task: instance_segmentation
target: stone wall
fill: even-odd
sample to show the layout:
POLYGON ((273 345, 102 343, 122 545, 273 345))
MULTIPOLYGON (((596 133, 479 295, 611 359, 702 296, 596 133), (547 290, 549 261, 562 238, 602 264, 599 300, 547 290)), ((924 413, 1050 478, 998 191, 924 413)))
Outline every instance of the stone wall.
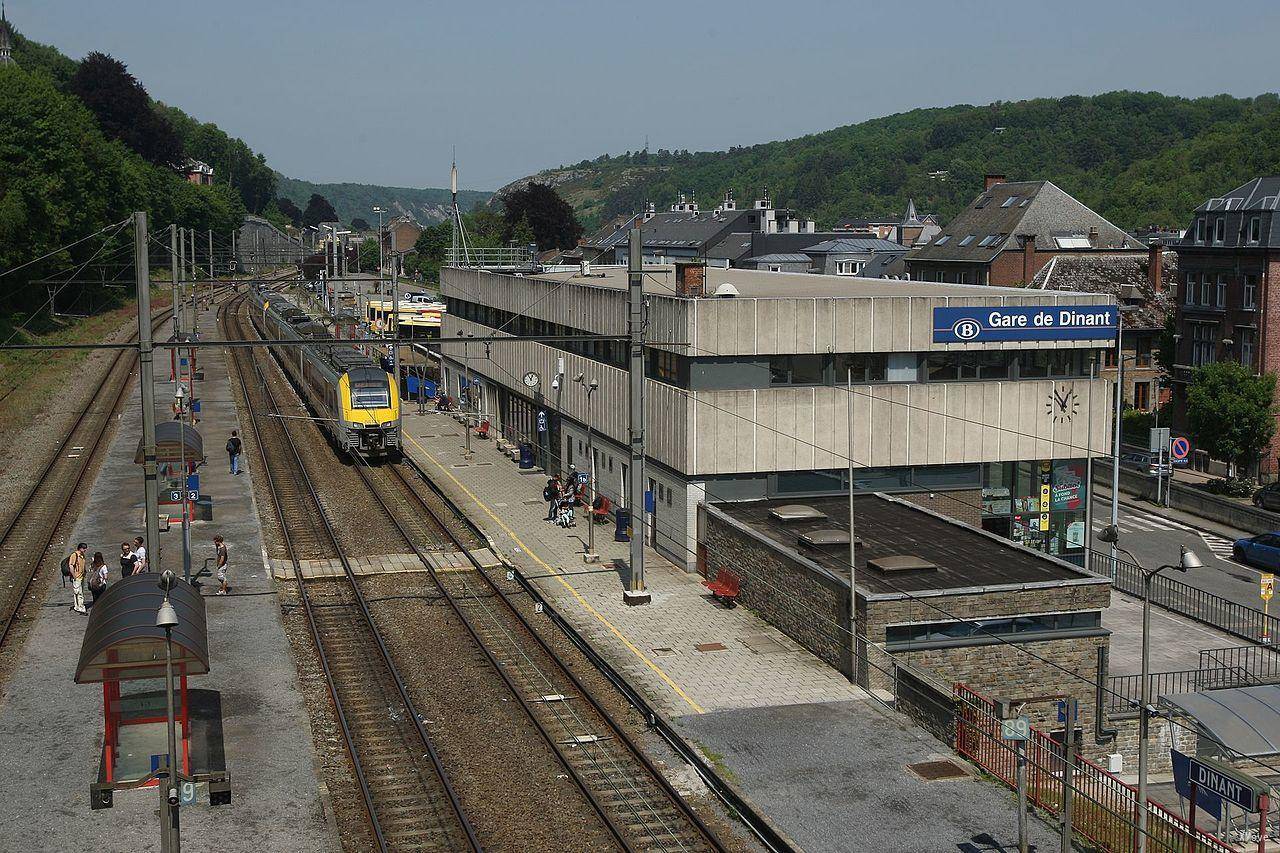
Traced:
POLYGON ((789 557, 717 512, 710 512, 702 505, 700 528, 706 556, 706 575, 713 578, 721 568, 734 572, 740 579, 739 603, 749 608, 828 664, 845 674, 849 674, 848 609, 848 584, 827 574, 816 566, 808 566, 789 557))

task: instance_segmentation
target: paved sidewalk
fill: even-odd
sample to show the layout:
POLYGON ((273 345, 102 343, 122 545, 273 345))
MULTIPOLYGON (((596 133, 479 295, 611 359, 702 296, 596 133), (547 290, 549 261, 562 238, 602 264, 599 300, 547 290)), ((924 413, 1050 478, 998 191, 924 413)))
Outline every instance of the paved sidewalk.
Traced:
MULTIPOLYGON (((260 527, 249 473, 231 477, 223 447, 230 430, 238 426, 222 351, 204 349, 199 359, 206 378, 195 386, 203 407, 201 429, 209 459, 200 470, 202 493, 213 496, 213 521, 192 524, 193 570, 212 554, 211 535, 222 532, 230 548, 232 596, 213 597, 217 582, 205 579, 211 673, 190 679, 190 689, 220 691, 226 765, 232 776, 233 804, 211 809, 204 791, 182 812, 183 849, 229 851, 327 851, 340 849, 331 830, 295 666, 282 625, 273 579, 264 567, 260 527)), ((72 680, 87 619, 69 611, 70 592, 55 579, 0 705, 0 850, 149 850, 158 847, 157 795, 154 789, 117 792, 111 810, 90 812, 89 785, 96 780, 103 741, 102 688, 97 684, 76 685, 72 680)), ((141 431, 141 408, 136 383, 126 399, 118 429, 71 538, 105 554, 112 580, 119 579, 119 542, 142 533, 142 474, 133 457, 141 431)), ((160 566, 182 572, 181 528, 177 525, 161 535, 160 566)), ((157 356, 156 399, 160 417, 166 417, 172 394, 167 358, 157 356)), ((199 321, 203 336, 217 337, 212 311, 199 321)))
POLYGON ((544 520, 547 506, 541 499, 545 476, 520 473, 518 467, 495 448, 493 441, 473 439, 473 460, 463 460, 463 428, 445 414, 405 415, 406 452, 483 528, 500 552, 517 565, 604 656, 663 711, 674 716, 707 711, 852 699, 866 695, 785 635, 743 608, 727 609, 715 603, 700 583, 701 578, 671 564, 651 549, 646 550, 646 581, 653 598, 651 605, 634 607, 623 604, 623 575, 610 562, 627 558, 628 544, 613 542, 612 526, 597 526, 596 544, 602 563, 584 564, 585 518, 568 531, 544 520))

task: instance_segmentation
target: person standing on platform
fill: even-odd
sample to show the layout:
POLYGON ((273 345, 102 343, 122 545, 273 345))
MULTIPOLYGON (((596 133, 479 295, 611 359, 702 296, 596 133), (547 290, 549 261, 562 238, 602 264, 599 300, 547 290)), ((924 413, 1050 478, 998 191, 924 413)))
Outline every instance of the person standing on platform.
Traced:
POLYGON ((133 551, 132 544, 128 542, 124 542, 121 546, 120 565, 121 577, 124 578, 130 577, 134 572, 137 564, 137 559, 133 551))
POLYGON ((219 595, 226 595, 229 588, 227 581, 228 565, 229 558, 227 546, 224 539, 220 534, 212 538, 215 546, 216 564, 216 575, 219 582, 219 588, 215 594, 219 595))
POLYGON ((135 561, 135 566, 133 574, 139 574, 150 570, 147 551, 143 537, 139 536, 135 538, 133 545, 133 550, 135 561))
POLYGON ((560 481, 558 475, 553 475, 547 482, 543 492, 543 496, 548 505, 546 521, 555 521, 557 512, 557 505, 560 495, 560 481))
POLYGON ((82 614, 87 614, 84 596, 84 585, 87 569, 86 561, 87 543, 80 542, 68 558, 68 565, 72 583, 73 603, 70 609, 75 612, 82 614))
POLYGON ((92 598, 89 604, 90 608, 95 605, 100 596, 104 594, 107 586, 108 576, 108 571, 105 559, 101 552, 95 552, 89 572, 88 583, 92 598))
POLYGON ((231 435, 226 444, 226 451, 228 452, 230 461, 230 473, 233 475, 239 475, 239 466, 238 459, 241 454, 243 445, 241 440, 236 430, 232 430, 231 435))

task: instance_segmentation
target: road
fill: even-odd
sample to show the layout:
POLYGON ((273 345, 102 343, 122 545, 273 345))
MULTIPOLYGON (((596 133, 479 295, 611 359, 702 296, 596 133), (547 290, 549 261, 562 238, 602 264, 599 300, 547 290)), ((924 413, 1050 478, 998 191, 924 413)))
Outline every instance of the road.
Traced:
MULTIPOLYGON (((1184 574, 1169 572, 1174 578, 1229 600, 1257 608, 1263 607, 1259 592, 1259 570, 1231 560, 1232 539, 1196 529, 1185 523, 1160 515, 1158 508, 1139 509, 1122 501, 1119 511, 1120 546, 1131 552, 1147 568, 1178 562, 1180 545, 1185 545, 1196 553, 1204 563, 1204 568, 1191 570, 1184 574)), ((1105 554, 1108 546, 1096 539, 1096 532, 1110 522, 1110 501, 1104 497, 1094 504, 1094 548, 1105 554)))

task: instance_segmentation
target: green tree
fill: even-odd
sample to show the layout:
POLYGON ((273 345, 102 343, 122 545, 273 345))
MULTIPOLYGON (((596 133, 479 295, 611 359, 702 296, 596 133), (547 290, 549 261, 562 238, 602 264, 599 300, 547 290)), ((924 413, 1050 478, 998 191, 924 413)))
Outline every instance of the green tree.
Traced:
POLYGON ((367 238, 360 243, 359 248, 359 269, 366 271, 376 271, 378 268, 379 256, 379 244, 377 239, 373 238, 367 238))
POLYGON ((526 243, 529 232, 540 249, 565 249, 575 247, 584 230, 570 205, 549 185, 537 182, 531 182, 525 186, 506 192, 501 198, 509 238, 514 239, 523 222, 527 227, 527 231, 520 230, 520 238, 526 243))
POLYGON ((1276 378, 1273 373, 1259 377, 1237 362, 1225 361, 1208 364, 1197 369, 1187 392, 1187 419, 1193 440, 1214 458, 1229 462, 1234 476, 1237 466, 1249 466, 1256 462, 1276 431, 1275 388, 1276 378))
POLYGON ((295 227, 301 226, 303 213, 292 200, 288 198, 280 197, 274 201, 280 211, 286 216, 295 227))
POLYGON ((182 143, 167 118, 154 110, 150 98, 141 83, 128 72, 125 64, 108 55, 93 51, 85 57, 70 80, 69 88, 94 114, 101 129, 108 138, 119 140, 152 164, 175 167, 182 165, 186 158, 182 143))
POLYGON ((312 194, 303 213, 303 224, 314 227, 324 222, 335 222, 339 220, 331 204, 322 196, 318 194, 312 194))
POLYGON ((372 227, 366 219, 362 217, 355 217, 350 223, 352 230, 359 231, 368 231, 372 229, 372 227))

